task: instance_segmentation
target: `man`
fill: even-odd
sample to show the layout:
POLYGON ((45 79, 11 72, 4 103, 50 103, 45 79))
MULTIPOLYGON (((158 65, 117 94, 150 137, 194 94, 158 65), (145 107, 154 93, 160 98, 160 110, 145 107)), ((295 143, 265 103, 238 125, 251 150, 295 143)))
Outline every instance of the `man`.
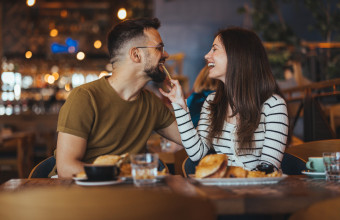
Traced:
POLYGON ((124 21, 115 26, 108 35, 108 48, 113 69, 112 76, 100 79, 73 89, 59 113, 58 126, 58 136, 56 156, 57 164, 57 170, 59 177, 69 177, 83 171, 83 163, 92 163, 95 158, 101 155, 108 154, 137 153, 145 151, 145 144, 153 130, 176 143, 181 144, 176 122, 172 113, 155 95, 143 88, 148 81, 162 82, 166 77, 161 66, 168 57, 158 30, 160 23, 158 19, 137 19, 124 21))

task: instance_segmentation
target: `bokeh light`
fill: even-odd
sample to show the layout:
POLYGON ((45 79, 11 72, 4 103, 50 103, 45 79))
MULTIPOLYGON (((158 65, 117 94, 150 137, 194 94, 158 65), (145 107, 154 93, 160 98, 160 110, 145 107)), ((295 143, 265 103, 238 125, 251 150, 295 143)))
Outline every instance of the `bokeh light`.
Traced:
POLYGON ((127 16, 127 12, 125 8, 122 8, 118 10, 117 16, 120 20, 124 20, 127 16))

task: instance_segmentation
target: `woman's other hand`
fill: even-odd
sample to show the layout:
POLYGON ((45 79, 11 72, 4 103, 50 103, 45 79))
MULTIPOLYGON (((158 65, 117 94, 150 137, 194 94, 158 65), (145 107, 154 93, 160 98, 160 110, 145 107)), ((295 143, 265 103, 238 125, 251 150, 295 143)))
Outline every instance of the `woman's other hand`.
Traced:
POLYGON ((168 93, 159 88, 160 93, 164 96, 168 98, 173 103, 179 104, 185 111, 187 108, 182 88, 178 80, 172 80, 172 79, 170 80, 173 85, 172 87, 168 86, 166 87, 170 90, 169 91, 168 93))

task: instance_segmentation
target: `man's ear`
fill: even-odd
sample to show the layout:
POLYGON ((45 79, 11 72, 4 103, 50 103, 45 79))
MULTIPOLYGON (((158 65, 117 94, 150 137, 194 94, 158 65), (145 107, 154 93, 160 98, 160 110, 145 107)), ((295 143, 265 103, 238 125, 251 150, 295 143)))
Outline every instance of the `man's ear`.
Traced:
POLYGON ((134 47, 130 49, 129 52, 130 59, 134 62, 139 63, 141 62, 141 57, 140 50, 138 48, 134 47))

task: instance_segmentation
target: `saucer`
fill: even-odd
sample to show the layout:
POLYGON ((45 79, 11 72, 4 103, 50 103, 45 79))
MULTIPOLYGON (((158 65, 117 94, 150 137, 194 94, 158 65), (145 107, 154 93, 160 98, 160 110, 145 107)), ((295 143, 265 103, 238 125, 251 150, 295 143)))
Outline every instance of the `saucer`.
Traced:
MULTIPOLYGON (((119 178, 124 181, 129 181, 127 182, 133 181, 133 177, 131 176, 120 176, 119 178)), ((158 175, 156 176, 156 180, 159 181, 163 180, 167 175, 167 174, 163 175, 158 175)))
POLYGON ((118 184, 124 181, 120 179, 107 181, 92 181, 85 179, 81 179, 83 180, 75 180, 75 182, 77 185, 86 186, 98 186, 113 185, 118 184))
POLYGON ((326 172, 318 172, 307 170, 303 170, 301 173, 313 178, 317 178, 324 179, 326 176, 326 172))

